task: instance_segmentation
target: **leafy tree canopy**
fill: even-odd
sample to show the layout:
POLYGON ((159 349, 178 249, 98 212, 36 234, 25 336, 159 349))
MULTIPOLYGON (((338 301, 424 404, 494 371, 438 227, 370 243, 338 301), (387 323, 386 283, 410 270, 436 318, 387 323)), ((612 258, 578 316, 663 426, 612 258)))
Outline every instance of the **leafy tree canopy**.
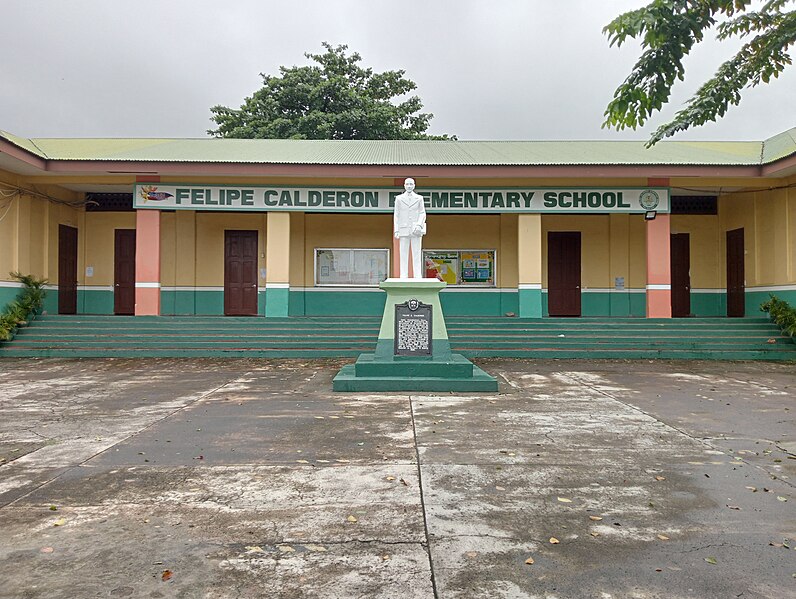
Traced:
POLYGON ((747 38, 746 42, 736 54, 720 66, 714 76, 702 85, 670 122, 661 126, 652 134, 647 147, 688 128, 716 120, 725 114, 729 106, 740 103, 742 89, 769 82, 780 74, 792 62, 787 50, 796 40, 796 11, 792 7, 794 0, 769 0, 758 10, 752 10, 752 0, 655 0, 645 7, 622 14, 603 29, 611 45, 619 46, 629 38, 640 38, 643 51, 630 74, 616 90, 613 99, 607 106, 603 127, 613 127, 619 130, 642 125, 669 100, 672 87, 677 79, 684 80, 683 59, 691 50, 720 19, 724 19, 717 27, 717 39, 724 40, 732 37, 747 38))
POLYGON ((316 63, 309 66, 280 67, 280 76, 261 75, 265 84, 242 104, 237 110, 222 106, 211 107, 212 118, 219 128, 207 132, 212 136, 230 138, 357 139, 447 139, 449 136, 432 136, 425 134, 433 114, 420 112, 423 106, 419 96, 404 97, 417 88, 416 84, 404 76, 404 70, 375 73, 358 65, 362 58, 358 53, 346 54, 347 45, 333 46, 324 42, 325 53, 304 55, 316 63))

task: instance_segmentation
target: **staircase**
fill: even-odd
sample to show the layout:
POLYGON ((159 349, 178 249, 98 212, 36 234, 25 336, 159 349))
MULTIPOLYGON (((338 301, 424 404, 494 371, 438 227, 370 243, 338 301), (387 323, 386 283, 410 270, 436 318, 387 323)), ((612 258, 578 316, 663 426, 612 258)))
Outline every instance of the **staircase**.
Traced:
MULTIPOLYGON (((22 330, 11 343, 0 343, 0 357, 57 357, 64 358, 123 357, 349 358, 374 350, 380 324, 379 317, 311 317, 276 319, 214 316, 134 317, 95 315, 44 315, 22 330)), ((646 319, 564 318, 526 319, 495 317, 446 318, 452 350, 467 357, 638 359, 796 360, 796 345, 765 318, 646 319)))

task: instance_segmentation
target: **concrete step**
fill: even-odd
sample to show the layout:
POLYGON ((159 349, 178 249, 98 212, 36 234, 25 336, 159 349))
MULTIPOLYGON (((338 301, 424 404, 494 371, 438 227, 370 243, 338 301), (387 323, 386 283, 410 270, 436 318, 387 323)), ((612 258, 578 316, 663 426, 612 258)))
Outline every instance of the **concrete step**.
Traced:
MULTIPOLYGON (((267 319, 259 317, 189 316, 175 317, 128 317, 101 315, 44 315, 20 331, 14 342, 0 345, 1 357, 286 357, 355 357, 375 348, 380 322, 378 317, 336 318, 332 317, 267 319)), ((452 349, 468 357, 562 358, 647 358, 796 360, 796 345, 765 318, 645 319, 571 318, 528 319, 495 317, 447 318, 452 349)))

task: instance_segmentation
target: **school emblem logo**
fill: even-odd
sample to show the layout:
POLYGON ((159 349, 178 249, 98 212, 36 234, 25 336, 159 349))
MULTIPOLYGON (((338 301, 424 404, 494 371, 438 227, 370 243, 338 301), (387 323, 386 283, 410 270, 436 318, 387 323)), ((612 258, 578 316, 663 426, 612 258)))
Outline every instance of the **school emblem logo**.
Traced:
POLYGON ((418 308, 420 304, 419 300, 418 300, 414 298, 408 300, 407 303, 408 306, 410 311, 416 311, 418 308))
POLYGON ((640 204, 643 209, 647 210, 654 210, 658 206, 660 199, 658 193, 653 190, 646 190, 640 193, 639 200, 640 204))
POLYGON ((174 196, 170 193, 159 191, 156 186, 143 186, 139 192, 140 197, 145 201, 143 202, 152 201, 165 201, 174 196))

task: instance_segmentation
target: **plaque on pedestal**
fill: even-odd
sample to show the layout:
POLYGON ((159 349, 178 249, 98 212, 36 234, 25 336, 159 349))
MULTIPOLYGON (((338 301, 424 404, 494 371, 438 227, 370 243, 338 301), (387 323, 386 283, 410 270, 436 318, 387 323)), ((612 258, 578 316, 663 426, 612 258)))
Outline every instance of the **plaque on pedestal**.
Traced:
POLYGON ((395 304, 394 356, 431 356, 433 352, 432 327, 432 305, 423 303, 413 298, 401 304, 395 304))

